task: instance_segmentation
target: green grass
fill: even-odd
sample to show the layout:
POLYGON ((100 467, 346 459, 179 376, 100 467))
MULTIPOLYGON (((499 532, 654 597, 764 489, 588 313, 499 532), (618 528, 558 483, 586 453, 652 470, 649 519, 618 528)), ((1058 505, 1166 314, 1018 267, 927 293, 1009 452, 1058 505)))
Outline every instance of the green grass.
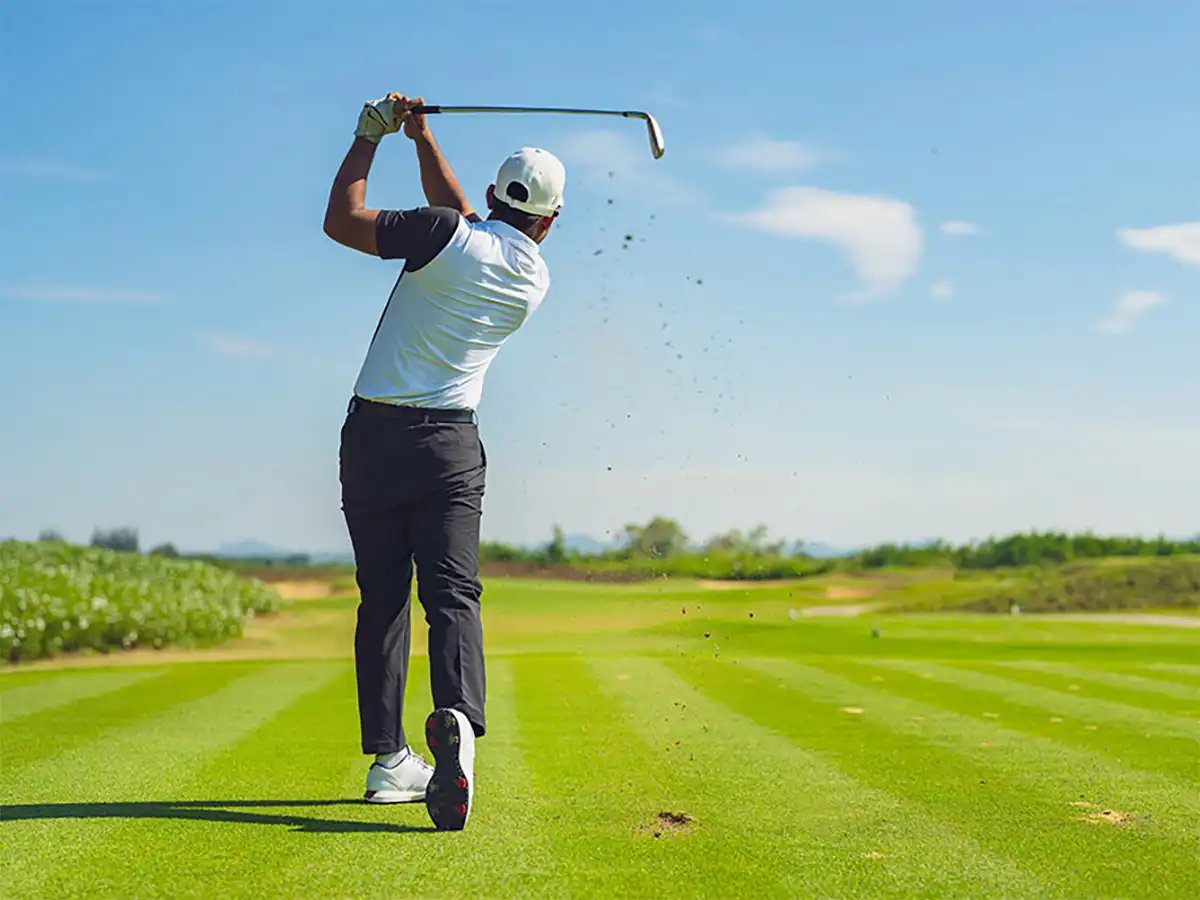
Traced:
MULTIPOLYGON (((791 617, 788 612, 829 603, 822 586, 776 586, 710 592, 680 581, 624 586, 489 580, 485 594, 490 730, 479 746, 479 795, 473 820, 462 834, 433 833, 422 805, 374 808, 359 803, 365 761, 358 753, 351 643, 354 597, 300 600, 227 646, 222 661, 197 661, 194 652, 138 652, 100 661, 83 658, 0 669, 0 897, 940 897, 1157 898, 1200 896, 1200 629, 1124 624, 1113 620, 966 615, 791 617), (681 830, 664 830, 656 817, 662 812, 684 812, 693 820, 681 830)), ((429 699, 422 624, 418 613, 406 724, 418 736, 429 699)))

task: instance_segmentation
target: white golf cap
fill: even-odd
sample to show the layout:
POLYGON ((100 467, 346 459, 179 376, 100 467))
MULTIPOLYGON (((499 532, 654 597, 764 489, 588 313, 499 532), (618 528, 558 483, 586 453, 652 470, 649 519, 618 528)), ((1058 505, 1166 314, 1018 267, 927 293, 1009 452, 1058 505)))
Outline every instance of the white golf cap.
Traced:
POLYGON ((525 147, 512 154, 501 165, 495 183, 495 193, 496 199, 511 207, 533 215, 550 216, 557 214, 562 205, 566 177, 565 168, 559 159, 547 151, 537 148, 525 147))

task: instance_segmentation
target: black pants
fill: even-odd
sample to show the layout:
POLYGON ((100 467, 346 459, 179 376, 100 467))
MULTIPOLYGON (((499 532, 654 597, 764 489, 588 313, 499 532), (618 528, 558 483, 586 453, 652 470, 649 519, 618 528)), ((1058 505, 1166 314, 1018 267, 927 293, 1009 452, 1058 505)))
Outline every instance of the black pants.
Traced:
POLYGON ((354 398, 341 431, 340 472, 343 511, 353 547, 361 599, 357 614, 355 652, 362 749, 367 754, 394 752, 407 745, 402 716, 410 649, 410 597, 415 565, 419 596, 428 626, 433 707, 453 707, 464 713, 478 737, 485 732, 485 676, 480 611, 481 583, 478 577, 478 547, 487 458, 474 420, 448 420, 449 414, 385 406, 354 398))

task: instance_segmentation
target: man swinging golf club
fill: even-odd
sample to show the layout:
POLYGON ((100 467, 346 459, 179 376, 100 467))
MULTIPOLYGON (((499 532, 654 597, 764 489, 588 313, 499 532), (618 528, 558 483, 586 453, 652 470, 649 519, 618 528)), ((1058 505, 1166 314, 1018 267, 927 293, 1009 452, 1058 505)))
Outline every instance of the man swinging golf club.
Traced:
POLYGON ((550 276, 539 249, 561 208, 565 177, 562 162, 544 150, 524 148, 505 159, 487 193, 488 219, 476 216, 432 135, 424 114, 411 112, 423 102, 395 93, 363 105, 352 144, 334 180, 324 221, 325 234, 339 243, 378 258, 405 260, 363 361, 341 431, 340 472, 343 511, 353 548, 360 595, 354 639, 362 752, 376 756, 366 775, 365 800, 379 804, 425 800, 432 821, 441 831, 464 828, 474 800, 474 744, 485 732, 485 671, 482 640, 478 547, 487 461, 475 418, 486 372, 502 343, 528 320, 547 292, 550 276), (427 208, 379 210, 364 208, 367 177, 380 139, 402 129, 415 146, 427 208), (426 740, 435 762, 432 767, 410 749, 401 723, 410 645, 410 596, 415 564, 419 596, 428 624, 433 711, 426 720, 426 740))

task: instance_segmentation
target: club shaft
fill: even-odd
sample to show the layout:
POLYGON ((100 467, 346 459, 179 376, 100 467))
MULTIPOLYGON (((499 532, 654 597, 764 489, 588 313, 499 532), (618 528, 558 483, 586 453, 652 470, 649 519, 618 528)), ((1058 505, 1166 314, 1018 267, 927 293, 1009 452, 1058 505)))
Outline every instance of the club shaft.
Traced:
POLYGON ((547 113, 614 116, 623 117, 646 118, 649 114, 639 111, 610 110, 546 107, 481 106, 459 106, 425 105, 412 109, 417 114, 459 113, 492 113, 496 112, 527 113, 547 113))

